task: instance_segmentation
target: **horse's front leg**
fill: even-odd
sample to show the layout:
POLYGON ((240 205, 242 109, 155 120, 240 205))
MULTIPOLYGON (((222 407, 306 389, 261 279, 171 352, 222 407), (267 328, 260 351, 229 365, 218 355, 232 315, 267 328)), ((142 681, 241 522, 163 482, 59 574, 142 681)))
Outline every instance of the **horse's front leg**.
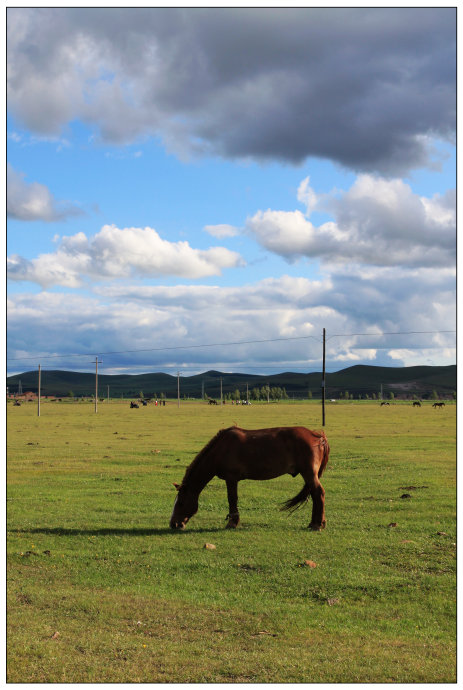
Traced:
POLYGON ((235 528, 238 526, 240 519, 238 509, 238 499, 237 486, 238 482, 235 480, 226 480, 228 501, 229 505, 229 513, 227 516, 228 522, 226 526, 228 528, 235 528))

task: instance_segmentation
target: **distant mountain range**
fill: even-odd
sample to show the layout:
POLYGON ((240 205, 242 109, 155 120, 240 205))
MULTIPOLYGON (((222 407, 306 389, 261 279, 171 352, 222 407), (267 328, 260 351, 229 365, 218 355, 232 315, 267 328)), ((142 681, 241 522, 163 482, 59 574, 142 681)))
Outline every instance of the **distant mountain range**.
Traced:
MULTIPOLYGON (((421 366, 394 368, 363 365, 356 365, 326 375, 326 398, 355 397, 376 397, 382 392, 385 398, 390 396, 407 398, 414 397, 429 398, 436 392, 441 397, 452 398, 457 388, 456 365, 442 366, 421 366)), ((223 396, 239 390, 242 398, 246 398, 246 391, 267 386, 284 389, 289 397, 297 399, 321 398, 322 372, 304 374, 287 372, 271 375, 260 375, 241 373, 226 373, 212 370, 197 375, 180 377, 180 397, 201 398, 203 394, 213 398, 220 398, 221 383, 223 396)), ((108 375, 102 374, 98 376, 99 396, 106 397, 109 389, 110 397, 134 398, 139 396, 177 398, 177 376, 161 373, 146 373, 137 375, 108 375)), ((45 396, 67 396, 71 391, 76 396, 92 396, 95 390, 95 374, 69 371, 44 370, 41 376, 41 394, 45 396)), ((10 394, 17 394, 18 390, 38 392, 38 371, 34 370, 8 377, 7 384, 10 394)))

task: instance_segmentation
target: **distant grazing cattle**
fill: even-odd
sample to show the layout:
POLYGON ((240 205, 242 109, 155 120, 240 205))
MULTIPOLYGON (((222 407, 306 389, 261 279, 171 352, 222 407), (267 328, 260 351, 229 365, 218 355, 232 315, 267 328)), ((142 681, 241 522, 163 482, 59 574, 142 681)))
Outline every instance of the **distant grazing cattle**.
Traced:
POLYGON ((14 401, 14 406, 21 406, 21 403, 17 400, 14 401))
POLYGON ((208 404, 211 405, 218 405, 217 400, 213 399, 209 399, 208 404))
POLYGON ((413 403, 413 407, 421 407, 421 403, 418 401, 414 401, 413 403))
POLYGON ((388 406, 390 405, 389 402, 381 402, 381 406, 388 406))
POLYGON ((130 403, 130 408, 139 408, 139 405, 137 403, 133 402, 130 403))
POLYGON ((437 402, 433 404, 433 408, 441 408, 445 407, 445 403, 443 402, 437 402))

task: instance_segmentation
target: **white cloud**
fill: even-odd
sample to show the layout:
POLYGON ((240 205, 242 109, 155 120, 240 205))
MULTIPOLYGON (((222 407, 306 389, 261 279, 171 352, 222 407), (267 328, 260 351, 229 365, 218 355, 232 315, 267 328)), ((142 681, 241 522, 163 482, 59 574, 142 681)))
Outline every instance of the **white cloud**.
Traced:
MULTIPOLYGON (((322 329, 327 331, 327 360, 340 368, 361 362, 393 366, 417 362, 454 363, 455 333, 433 333, 455 329, 455 315, 450 307, 455 280, 446 271, 425 269, 414 271, 384 269, 383 275, 359 279, 341 273, 319 281, 287 276, 267 279, 239 287, 220 287, 216 285, 136 286, 115 284, 95 288, 93 297, 45 292, 11 295, 8 305, 9 357, 24 356, 28 354, 131 351, 124 355, 105 357, 105 367, 119 366, 134 370, 138 367, 151 370, 165 366, 196 366, 203 371, 218 362, 228 369, 249 371, 252 367, 269 365, 281 370, 299 368, 309 371, 320 368, 322 329), (220 344, 256 341, 273 341, 229 346, 220 344), (429 334, 404 335, 411 331, 433 331, 429 334), (186 348, 178 350, 164 351, 160 348, 186 348), (134 354, 136 349, 149 351, 134 354)), ((73 369, 80 363, 70 357, 59 363, 73 369)))
POLYGON ((377 266, 453 266, 455 262, 456 228, 455 192, 427 199, 414 194, 409 185, 398 179, 387 180, 379 177, 364 174, 359 176, 350 189, 342 195, 325 196, 322 202, 318 201, 315 194, 308 184, 308 178, 302 182, 298 192, 298 199, 308 205, 307 215, 298 210, 288 212, 274 210, 260 211, 246 220, 246 229, 264 248, 292 261, 298 257, 319 258, 326 262, 346 264, 350 263, 377 266), (309 218, 311 211, 317 208, 330 212, 335 219, 318 226, 313 225, 309 218))
POLYGON ((239 234, 240 230, 232 225, 224 224, 220 224, 216 225, 206 225, 203 230, 212 236, 221 239, 228 237, 233 237, 239 234))
POLYGON ((310 216, 312 211, 316 208, 318 201, 317 196, 314 191, 310 186, 310 177, 306 177, 300 184, 297 191, 297 198, 299 202, 305 204, 306 208, 306 215, 310 216))
POLYGON ((80 215, 82 211, 76 206, 68 202, 57 201, 46 186, 37 182, 26 183, 23 174, 15 171, 9 163, 7 169, 7 215, 12 218, 24 221, 42 221, 51 222, 64 220, 70 216, 80 215))
POLYGON ((204 250, 194 249, 186 241, 172 242, 162 239, 154 229, 149 227, 120 229, 113 225, 104 225, 98 234, 90 238, 81 232, 69 237, 63 237, 56 251, 28 261, 16 255, 9 257, 7 277, 13 280, 26 280, 35 282, 44 287, 59 285, 70 287, 79 287, 87 277, 95 280, 115 279, 135 277, 155 277, 172 275, 193 279, 217 275, 224 269, 242 265, 243 261, 239 254, 222 247, 214 247, 204 250))

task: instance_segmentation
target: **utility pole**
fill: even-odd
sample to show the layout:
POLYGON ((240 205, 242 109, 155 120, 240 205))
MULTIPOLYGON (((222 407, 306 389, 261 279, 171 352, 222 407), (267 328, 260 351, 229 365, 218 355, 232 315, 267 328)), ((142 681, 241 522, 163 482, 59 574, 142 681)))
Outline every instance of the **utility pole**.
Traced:
POLYGON ((247 404, 249 404, 249 397, 248 382, 246 384, 246 396, 247 404))
POLYGON ((109 384, 107 387, 107 393, 108 405, 110 400, 109 395, 109 384))
POLYGON ((99 363, 98 358, 96 355, 95 364, 96 368, 95 389, 95 413, 97 413, 98 397, 98 364, 103 362, 100 361, 99 363))
POLYGON ((40 418, 40 407, 41 387, 41 366, 39 363, 38 368, 38 415, 40 418))
POLYGON ((178 402, 178 409, 180 406, 180 373, 178 370, 177 375, 177 384, 178 402))
POLYGON ((220 395, 221 405, 223 404, 222 387, 222 376, 220 379, 220 395))
POLYGON ((325 426, 325 366, 326 344, 326 331, 323 327, 323 365, 322 370, 323 368, 322 375, 322 426, 325 426))

